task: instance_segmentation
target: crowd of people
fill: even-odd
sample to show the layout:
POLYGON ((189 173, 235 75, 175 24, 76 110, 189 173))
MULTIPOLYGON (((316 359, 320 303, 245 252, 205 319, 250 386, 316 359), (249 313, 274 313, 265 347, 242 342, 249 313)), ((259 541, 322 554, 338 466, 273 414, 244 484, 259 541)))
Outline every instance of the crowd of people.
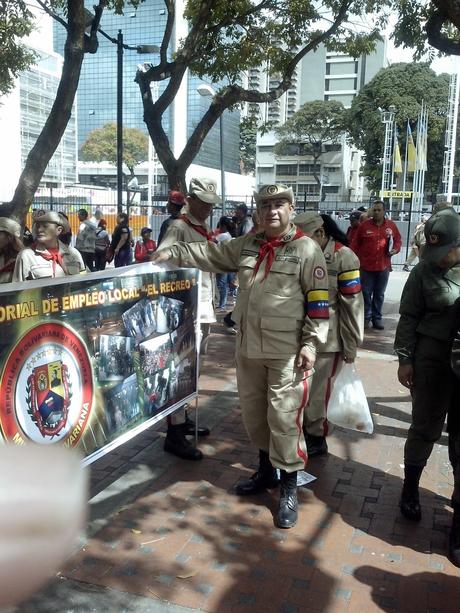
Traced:
MULTIPOLYGON (((215 296, 220 297, 216 308, 226 308, 229 292, 233 292, 236 300, 233 310, 226 316, 236 334, 237 385, 243 419, 251 441, 259 451, 259 468, 252 477, 236 486, 236 494, 248 495, 281 485, 276 524, 288 529, 297 523, 297 472, 305 467, 308 457, 327 453, 327 408, 333 384, 344 363, 354 362, 366 328, 384 329, 382 310, 393 256, 401 250, 401 236, 395 223, 386 217, 384 203, 377 199, 367 211, 352 211, 348 231, 342 233, 333 216, 310 211, 295 216, 293 189, 277 184, 263 186, 254 194, 256 213, 252 219, 244 204, 236 209, 234 218, 220 218, 216 233, 206 223, 215 205, 220 202, 215 181, 204 178, 193 178, 187 195, 171 191, 168 202, 169 217, 162 225, 157 246, 151 237, 151 228, 144 228, 136 256, 137 261, 171 262, 179 266, 200 268, 203 272, 200 311, 201 353, 205 355, 210 336, 210 324, 216 321, 215 296)), ((418 483, 435 442, 439 439, 447 414, 449 437, 449 457, 454 471, 453 516, 449 552, 452 562, 460 567, 460 420, 455 406, 460 384, 457 377, 459 360, 451 356, 452 343, 460 325, 460 218, 452 207, 444 207, 428 218, 422 218, 412 241, 414 249, 404 266, 409 267, 417 256, 420 260, 410 273, 402 296, 394 349, 399 359, 398 380, 412 393, 412 417, 404 452, 405 474, 400 503, 401 513, 410 521, 419 521, 422 515, 418 483)), ((60 240, 71 228, 63 215, 50 211, 34 218, 33 243, 23 250, 21 243, 21 228, 11 219, 0 218, 0 278, 4 282, 75 274, 95 266, 97 259, 88 255, 94 228, 94 249, 107 250, 106 261, 113 257, 117 266, 126 264, 131 253, 131 235, 126 214, 120 214, 110 242, 102 219, 95 225, 80 211, 81 224, 75 248, 60 240)), ((189 418, 185 408, 170 416, 164 450, 186 459, 200 460, 203 454, 186 436, 195 433, 195 425, 189 418)), ((197 434, 207 436, 210 429, 201 426, 197 434)))

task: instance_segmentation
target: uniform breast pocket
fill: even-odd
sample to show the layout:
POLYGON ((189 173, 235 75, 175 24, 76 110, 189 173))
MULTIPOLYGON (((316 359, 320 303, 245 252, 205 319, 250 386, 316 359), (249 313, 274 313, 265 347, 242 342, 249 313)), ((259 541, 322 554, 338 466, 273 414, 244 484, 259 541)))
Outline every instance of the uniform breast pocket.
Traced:
MULTIPOLYGON (((299 264, 297 263, 286 261, 275 261, 272 265, 269 275, 266 281, 265 290, 266 292, 280 296, 289 297, 295 294, 299 289, 299 264)), ((263 262, 261 266, 265 266, 263 262)))
POLYGON ((447 287, 440 287, 426 290, 425 295, 426 304, 429 310, 438 311, 452 305, 457 297, 458 294, 454 296, 453 292, 447 287))
POLYGON ((74 261, 67 262, 66 266, 66 270, 68 275, 72 275, 79 274, 81 269, 80 262, 76 260, 74 261))
POLYGON ((256 262, 256 257, 247 256, 242 258, 239 263, 238 275, 239 287, 242 290, 248 289, 252 285, 254 273, 256 262))
POLYGON ((299 348, 301 332, 303 322, 297 320, 292 318, 282 317, 261 317, 261 327, 262 349, 264 353, 273 354, 289 354, 294 355, 299 348))
POLYGON ((33 279, 52 278, 52 268, 48 265, 43 265, 37 264, 30 267, 30 277, 33 279))

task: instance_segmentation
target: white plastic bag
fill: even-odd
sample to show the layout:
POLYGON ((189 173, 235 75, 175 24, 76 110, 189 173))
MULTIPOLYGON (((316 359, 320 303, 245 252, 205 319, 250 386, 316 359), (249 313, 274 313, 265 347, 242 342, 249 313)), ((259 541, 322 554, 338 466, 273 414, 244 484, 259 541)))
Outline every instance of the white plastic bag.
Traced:
POLYGON ((357 374, 354 364, 350 364, 344 363, 341 370, 335 379, 327 411, 327 420, 334 424, 344 428, 351 429, 370 434, 373 432, 373 423, 368 404, 367 399, 362 383, 357 374))

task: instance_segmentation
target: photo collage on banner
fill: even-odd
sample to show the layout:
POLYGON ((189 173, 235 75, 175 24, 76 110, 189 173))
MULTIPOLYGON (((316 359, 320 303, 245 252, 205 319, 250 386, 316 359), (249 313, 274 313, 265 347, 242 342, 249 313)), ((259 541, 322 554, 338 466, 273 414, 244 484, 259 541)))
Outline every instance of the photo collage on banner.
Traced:
POLYGON ((107 272, 96 275, 68 277, 64 282, 34 281, 14 285, 14 290, 0 292, 0 322, 3 330, 0 339, 0 438, 20 445, 29 440, 41 444, 57 443, 80 448, 85 456, 89 456, 138 426, 155 421, 155 416, 166 414, 197 394, 197 356, 196 335, 198 272, 193 269, 162 270, 146 264, 125 268, 122 275, 107 272))

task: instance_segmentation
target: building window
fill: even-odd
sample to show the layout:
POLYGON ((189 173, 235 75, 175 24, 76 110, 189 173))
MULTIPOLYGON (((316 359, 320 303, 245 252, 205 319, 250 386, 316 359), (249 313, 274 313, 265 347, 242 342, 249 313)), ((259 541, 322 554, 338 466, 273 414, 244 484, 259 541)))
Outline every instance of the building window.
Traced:
POLYGON ((320 171, 320 164, 310 164, 306 163, 308 164, 299 164, 299 171, 298 173, 300 176, 311 175, 315 173, 319 173, 320 171))
POLYGON ((339 62, 335 61, 331 61, 326 63, 326 74, 331 75, 357 74, 358 70, 358 62, 353 61, 339 62))
POLYGON ((332 152, 341 151, 341 144, 339 143, 334 143, 332 144, 326 144, 324 147, 325 151, 328 152, 332 152))
POLYGON ((277 165, 276 168, 276 175, 279 176, 294 176, 298 175, 297 164, 284 164, 282 165, 277 165))
POLYGON ((357 78, 339 78, 337 79, 326 79, 326 91, 332 92, 335 91, 342 91, 357 90, 357 78))
POLYGON ((339 192, 339 186, 323 186, 323 190, 322 188, 323 193, 328 194, 338 194, 339 192))

